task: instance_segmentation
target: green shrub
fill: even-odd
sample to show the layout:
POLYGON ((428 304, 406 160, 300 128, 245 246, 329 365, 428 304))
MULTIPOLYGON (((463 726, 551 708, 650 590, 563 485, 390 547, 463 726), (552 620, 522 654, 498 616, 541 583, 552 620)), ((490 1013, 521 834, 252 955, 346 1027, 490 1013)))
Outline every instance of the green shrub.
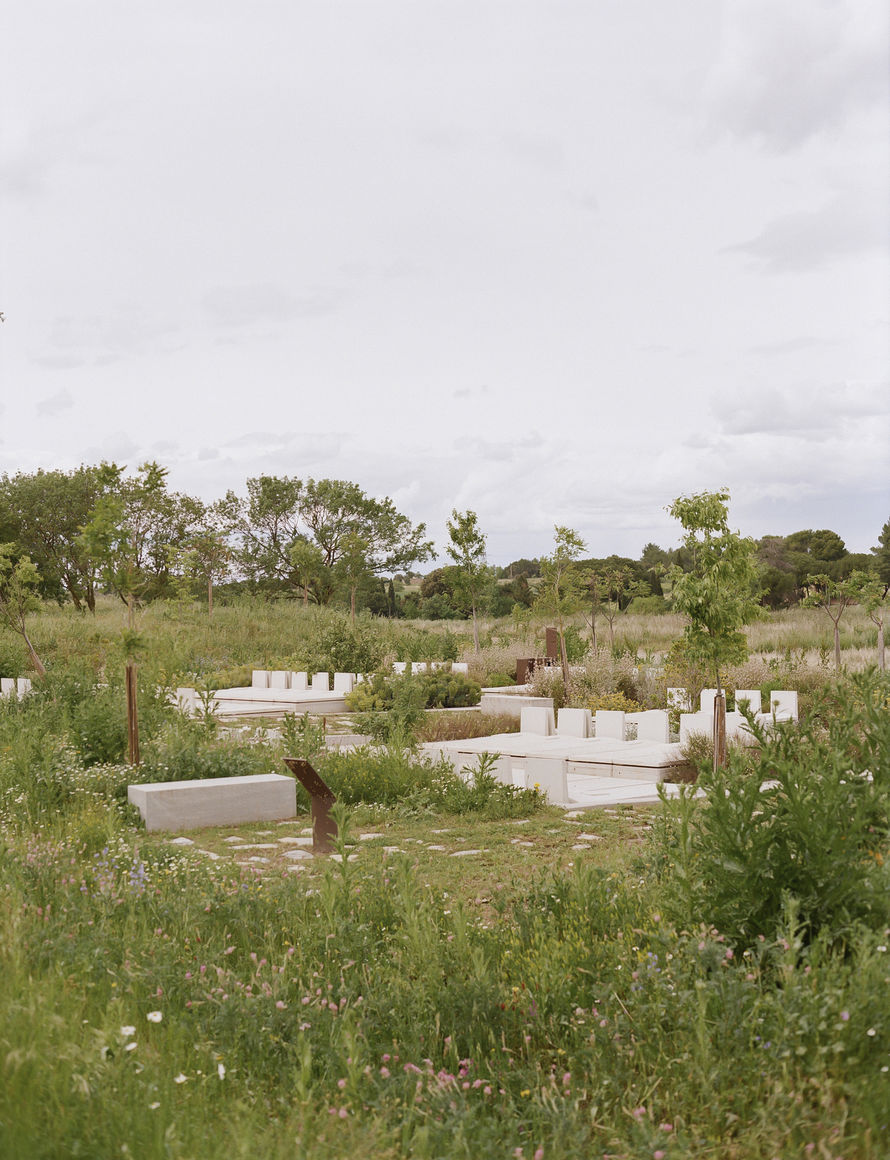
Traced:
POLYGON ((876 930, 890 922, 890 718, 890 681, 872 671, 835 686, 807 722, 782 724, 774 730, 757 730, 761 751, 758 758, 743 750, 730 750, 726 767, 713 772, 702 767, 698 784, 706 793, 700 798, 688 791, 668 804, 659 847, 666 861, 665 892, 679 923, 688 927, 701 921, 713 925, 739 945, 752 947, 760 936, 771 939, 792 900, 807 942, 818 935, 841 944, 859 923, 876 930))

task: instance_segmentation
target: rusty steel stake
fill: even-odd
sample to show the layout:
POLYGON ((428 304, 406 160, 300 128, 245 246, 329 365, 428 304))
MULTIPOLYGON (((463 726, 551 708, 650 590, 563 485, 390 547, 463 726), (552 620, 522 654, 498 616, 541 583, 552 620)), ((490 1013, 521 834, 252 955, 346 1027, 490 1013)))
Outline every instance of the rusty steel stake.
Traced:
POLYGON ((305 788, 310 798, 310 807, 313 826, 313 853, 318 854, 330 853, 338 833, 337 823, 331 815, 331 808, 337 799, 334 794, 307 760, 298 758, 284 758, 284 763, 305 788))

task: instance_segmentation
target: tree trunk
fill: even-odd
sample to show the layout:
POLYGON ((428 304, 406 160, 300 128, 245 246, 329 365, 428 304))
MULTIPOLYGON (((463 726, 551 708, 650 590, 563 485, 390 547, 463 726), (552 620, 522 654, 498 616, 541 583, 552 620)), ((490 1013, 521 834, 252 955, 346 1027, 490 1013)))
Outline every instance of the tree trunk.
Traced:
POLYGON ((475 654, 478 655, 480 651, 479 634, 478 629, 477 616, 475 604, 473 604, 472 607, 473 631, 474 649, 475 654))
POLYGON ((354 626, 355 620, 356 615, 355 608, 355 603, 356 589, 354 585, 350 590, 350 603, 351 621, 354 626))
POLYGON ((211 617, 213 610, 213 584, 212 577, 208 576, 207 586, 208 594, 208 616, 211 617))
POLYGON ((126 665, 126 689, 127 711, 128 743, 129 762, 133 765, 140 765, 137 701, 137 685, 136 666, 133 661, 128 661, 126 665))
POLYGON ((46 670, 23 626, 21 632, 27 647, 32 665, 40 677, 45 676, 46 670))
POLYGON ((726 704, 725 693, 718 688, 714 701, 714 718, 713 731, 714 751, 713 768, 715 772, 726 765, 727 761, 726 732, 726 704))
POLYGON ((885 652, 884 629, 883 619, 878 625, 878 636, 877 640, 878 656, 878 667, 881 672, 885 672, 885 652))
POLYGON ((839 617, 838 620, 834 621, 834 640, 835 662, 836 671, 841 669, 841 653, 839 627, 839 617))
POLYGON ((569 685, 569 670, 562 617, 560 616, 559 620, 558 631, 561 664, 564 683, 564 688, 567 696, 569 685))

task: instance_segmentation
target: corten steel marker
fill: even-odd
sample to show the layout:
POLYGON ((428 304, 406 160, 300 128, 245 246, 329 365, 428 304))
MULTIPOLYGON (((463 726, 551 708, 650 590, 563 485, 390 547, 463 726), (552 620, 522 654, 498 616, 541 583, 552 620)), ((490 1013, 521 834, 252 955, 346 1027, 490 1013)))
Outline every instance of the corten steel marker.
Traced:
POLYGON ((546 643, 545 646, 547 658, 551 660, 560 660, 560 647, 558 630, 554 627, 546 627, 545 632, 546 643))
POLYGON ((304 759, 284 758, 284 763, 306 789, 310 797, 310 806, 313 825, 313 852, 317 854, 330 853, 338 833, 338 827, 330 811, 337 798, 332 791, 321 778, 308 761, 304 759))
POLYGON ((128 752, 130 765, 140 765, 140 756, 137 705, 137 681, 136 666, 134 662, 128 661, 125 668, 128 739, 128 752))

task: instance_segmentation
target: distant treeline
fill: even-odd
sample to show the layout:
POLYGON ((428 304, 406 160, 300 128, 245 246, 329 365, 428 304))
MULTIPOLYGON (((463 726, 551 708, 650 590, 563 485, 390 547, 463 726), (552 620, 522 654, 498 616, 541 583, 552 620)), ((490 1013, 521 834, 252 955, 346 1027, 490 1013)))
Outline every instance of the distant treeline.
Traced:
MULTIPOLYGON (((15 556, 28 556, 39 571, 41 596, 92 611, 99 591, 126 591, 144 601, 191 595, 211 602, 230 593, 247 592, 325 605, 341 603, 379 615, 451 619, 468 615, 467 597, 455 566, 438 567, 424 574, 416 569, 434 556, 424 523, 413 525, 388 498, 376 500, 351 481, 264 476, 248 479, 243 497, 231 491, 212 504, 168 488, 166 469, 147 463, 133 475, 114 463, 69 471, 41 471, 0 476, 0 544, 13 544, 15 556)), ((765 536, 757 542, 763 605, 773 608, 791 607, 807 595, 807 577, 820 574, 841 582, 854 571, 867 571, 890 587, 890 521, 886 522, 871 553, 849 553, 839 534, 828 529, 798 531, 788 536, 765 536)), ((596 599, 623 611, 635 600, 654 611, 667 606, 661 580, 671 565, 689 568, 684 549, 666 550, 650 542, 637 560, 613 555, 578 562, 596 599)), ((521 558, 502 568, 491 568, 477 600, 477 612, 498 617, 532 605, 541 561, 521 558)))

